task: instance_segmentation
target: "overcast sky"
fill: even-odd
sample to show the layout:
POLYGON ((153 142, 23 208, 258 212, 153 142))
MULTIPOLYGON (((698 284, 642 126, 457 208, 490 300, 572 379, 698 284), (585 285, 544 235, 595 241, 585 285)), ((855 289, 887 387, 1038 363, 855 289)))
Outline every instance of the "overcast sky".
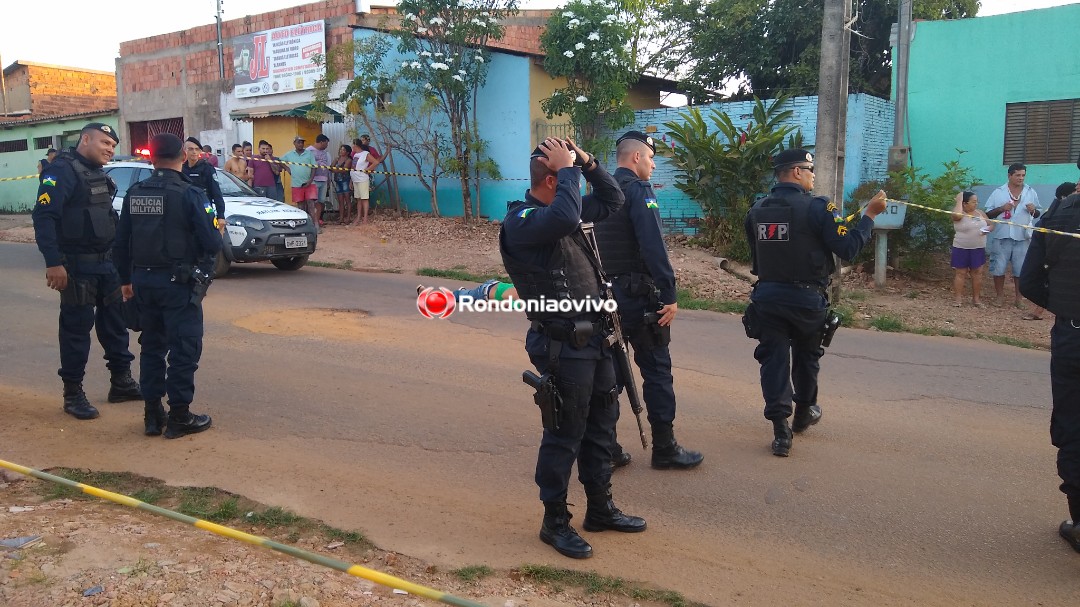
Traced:
MULTIPOLYGON (((214 22, 216 0, 176 0, 165 2, 155 2, 144 0, 111 0, 107 3, 82 0, 52 0, 44 13, 30 10, 18 11, 6 10, 4 33, 0 38, 0 60, 5 67, 17 60, 113 71, 120 42, 181 30, 214 22)), ((223 18, 227 20, 307 3, 300 0, 223 0, 223 18)), ((991 15, 1074 3, 1078 0, 983 0, 980 15, 991 15)), ((529 8, 543 8, 564 4, 558 0, 523 0, 529 8)), ((386 0, 371 0, 374 5, 394 4, 386 0)), ((19 0, 5 0, 10 4, 19 0)))

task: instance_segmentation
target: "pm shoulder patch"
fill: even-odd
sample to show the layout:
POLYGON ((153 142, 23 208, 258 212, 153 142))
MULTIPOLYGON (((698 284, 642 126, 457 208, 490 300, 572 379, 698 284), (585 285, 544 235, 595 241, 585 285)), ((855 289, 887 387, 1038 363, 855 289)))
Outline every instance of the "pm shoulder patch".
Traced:
POLYGON ((535 210, 535 207, 528 207, 524 209, 517 215, 521 218, 526 219, 527 218, 529 214, 535 210))
POLYGON ((837 234, 842 237, 847 235, 848 233, 848 229, 846 226, 842 225, 838 225, 837 228, 837 234))
POLYGON ((829 202, 826 207, 826 210, 832 213, 837 213, 839 209, 838 208, 836 204, 832 202, 829 202))
POLYGON ((38 203, 43 206, 50 204, 51 200, 49 193, 45 192, 40 195, 37 200, 38 203))
POLYGON ((658 209, 659 207, 658 203, 656 198, 645 198, 646 207, 649 209, 658 209))
POLYGON ((46 186, 56 187, 57 183, 56 179, 51 176, 43 176, 42 178, 41 185, 46 186))

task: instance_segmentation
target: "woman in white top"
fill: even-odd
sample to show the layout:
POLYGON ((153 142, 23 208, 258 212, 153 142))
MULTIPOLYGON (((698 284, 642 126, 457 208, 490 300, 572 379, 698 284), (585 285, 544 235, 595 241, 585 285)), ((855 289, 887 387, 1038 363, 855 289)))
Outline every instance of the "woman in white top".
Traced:
POLYGON ((955 233, 951 251, 951 266, 955 271, 953 285, 955 298, 954 307, 961 307, 965 286, 969 278, 972 285, 972 304, 980 309, 984 305, 980 302, 983 268, 986 263, 986 243, 987 235, 992 229, 985 213, 978 208, 978 197, 973 191, 964 191, 956 196, 956 202, 951 216, 955 233))

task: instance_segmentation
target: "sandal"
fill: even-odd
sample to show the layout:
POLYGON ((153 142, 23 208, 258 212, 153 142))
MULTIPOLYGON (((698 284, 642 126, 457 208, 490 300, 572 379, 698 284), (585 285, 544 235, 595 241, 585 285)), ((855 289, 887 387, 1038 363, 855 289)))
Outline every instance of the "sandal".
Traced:
POLYGON ((1042 317, 1037 315, 1033 313, 1027 313, 1021 318, 1024 320, 1043 320, 1042 317))

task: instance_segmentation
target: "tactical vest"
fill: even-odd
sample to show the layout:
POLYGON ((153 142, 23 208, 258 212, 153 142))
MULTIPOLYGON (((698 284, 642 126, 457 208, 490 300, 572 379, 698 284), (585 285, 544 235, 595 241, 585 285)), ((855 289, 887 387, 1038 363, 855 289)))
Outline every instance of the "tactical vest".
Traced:
MULTIPOLYGON (((601 298, 598 275, 590 259, 593 254, 580 228, 555 243, 555 248, 547 265, 543 267, 520 261, 510 255, 505 243, 505 227, 500 232, 500 250, 504 265, 521 300, 563 300, 578 301, 601 298)), ((568 312, 527 311, 526 315, 531 320, 542 320, 559 317, 566 318, 580 318, 586 314, 572 310, 568 312)))
MULTIPOLYGON (((1048 269, 1049 295, 1047 305, 1047 309, 1056 315, 1072 320, 1080 320, 1080 239, 1052 234, 1045 234, 1046 250, 1045 262, 1048 269)), ((1053 213, 1048 213, 1040 225, 1045 228, 1064 232, 1080 233, 1080 195, 1074 195, 1060 203, 1053 213)))
POLYGON ((769 196, 755 203, 750 212, 750 216, 754 235, 754 246, 757 274, 760 281, 790 283, 827 283, 834 266, 831 254, 822 243, 820 235, 813 230, 809 220, 810 196, 793 204, 788 199, 777 196, 769 196))
MULTIPOLYGON (((648 274, 648 270, 641 256, 640 249, 629 214, 629 204, 624 204, 618 212, 595 224, 597 241, 604 270, 610 276, 632 273, 643 273, 648 274)), ((638 176, 619 172, 615 177, 623 190, 638 181, 638 176)))
POLYGON ((66 149, 60 154, 58 161, 65 161, 70 164, 84 193, 82 196, 75 196, 64 202, 62 211, 61 232, 59 242, 61 250, 69 251, 87 251, 104 252, 110 248, 114 240, 117 217, 112 205, 115 190, 111 181, 100 167, 92 169, 82 162, 71 149, 66 149))
POLYGON ((153 176, 131 187, 128 192, 128 205, 131 222, 132 263, 135 267, 158 268, 172 268, 179 263, 196 263, 190 216, 184 212, 185 198, 192 185, 174 173, 155 170, 153 176))

